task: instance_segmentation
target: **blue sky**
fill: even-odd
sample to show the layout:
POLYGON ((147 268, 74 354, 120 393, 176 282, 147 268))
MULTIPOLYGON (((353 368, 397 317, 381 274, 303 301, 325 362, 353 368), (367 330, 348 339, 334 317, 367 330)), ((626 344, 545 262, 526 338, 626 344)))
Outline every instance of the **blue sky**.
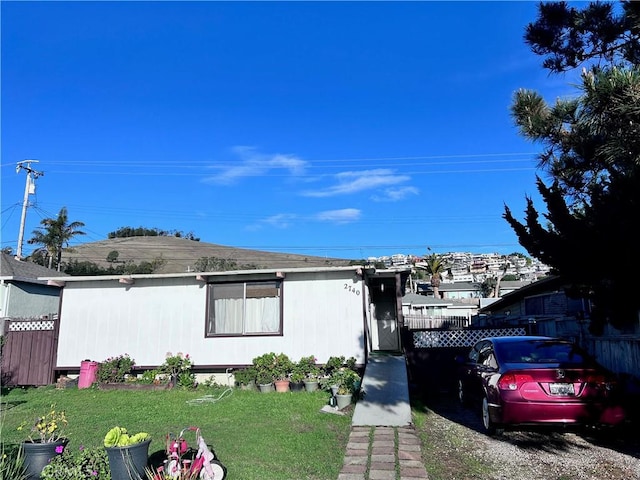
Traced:
POLYGON ((83 221, 87 234, 74 243, 97 242, 124 225, 191 232, 205 242, 245 248, 345 258, 452 251, 526 253, 502 216, 506 203, 518 218, 523 218, 527 194, 541 210, 544 206, 535 188, 536 155, 542 148, 519 137, 508 110, 516 89, 536 89, 549 100, 573 93, 578 73, 550 77, 522 40, 525 26, 536 18, 537 2, 267 2, 1 2, 1 156, 2 246, 17 248, 26 172, 16 172, 16 162, 37 158, 36 169, 45 173, 36 182, 36 193, 29 196, 23 250, 27 255, 34 247, 25 243, 43 218, 54 217, 67 206, 70 221, 83 221))

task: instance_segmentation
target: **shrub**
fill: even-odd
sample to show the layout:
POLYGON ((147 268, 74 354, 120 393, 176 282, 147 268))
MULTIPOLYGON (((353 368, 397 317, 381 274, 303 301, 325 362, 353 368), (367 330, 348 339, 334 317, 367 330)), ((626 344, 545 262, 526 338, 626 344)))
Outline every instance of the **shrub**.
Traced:
POLYGON ((325 373, 330 376, 332 372, 344 366, 345 360, 345 356, 331 356, 327 361, 325 365, 325 373))
POLYGON ((127 354, 123 354, 118 356, 109 358, 99 364, 97 374, 98 381, 102 383, 124 383, 125 381, 126 375, 130 374, 136 362, 127 354))
POLYGON ((234 374, 235 383, 239 385, 249 385, 256 381, 257 372, 255 366, 249 366, 242 369, 235 371, 234 374))
POLYGON ((274 364, 273 375, 276 380, 284 380, 289 379, 293 367, 293 363, 289 357, 285 353, 281 353, 276 355, 274 364))
POLYGON ((72 453, 70 449, 67 449, 60 455, 55 456, 44 468, 40 478, 43 480, 111 480, 108 458, 104 448, 85 448, 81 446, 78 452, 72 453))
POLYGON ((160 366, 160 371, 168 375, 170 381, 175 382, 175 386, 180 386, 186 388, 194 388, 196 385, 195 374, 191 371, 193 364, 189 354, 184 354, 180 352, 173 356, 171 352, 167 352, 164 363, 160 366))
MULTIPOLYGON (((321 370, 316 363, 317 359, 312 354, 311 356, 303 357, 298 361, 294 367, 294 373, 296 378, 300 378, 300 381, 307 380, 316 380, 321 374, 321 370)), ((293 374, 292 377, 293 380, 293 374)))
POLYGON ((138 383, 149 384, 159 384, 164 379, 160 378, 162 376, 162 372, 159 369, 154 369, 150 370, 145 370, 142 374, 138 379, 138 383))
POLYGON ((275 372, 276 354, 273 352, 269 352, 256 357, 251 361, 256 371, 256 383, 264 385, 273 382, 275 378, 275 372))

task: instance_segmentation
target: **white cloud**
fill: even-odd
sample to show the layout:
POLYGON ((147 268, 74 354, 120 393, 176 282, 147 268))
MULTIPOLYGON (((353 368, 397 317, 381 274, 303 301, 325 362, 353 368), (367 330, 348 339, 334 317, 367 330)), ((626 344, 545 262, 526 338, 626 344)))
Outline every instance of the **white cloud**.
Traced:
POLYGON ((340 173, 334 176, 338 184, 321 190, 307 191, 302 194, 311 197, 325 197, 355 193, 367 190, 380 188, 389 185, 394 185, 408 181, 410 177, 406 175, 399 175, 390 169, 377 169, 357 172, 352 171, 340 173))
POLYGON ((236 164, 230 165, 214 165, 209 168, 218 170, 218 173, 206 177, 202 180, 207 183, 224 184, 231 184, 244 177, 260 176, 265 175, 274 170, 285 170, 290 175, 302 175, 308 163, 293 155, 277 154, 262 154, 256 151, 255 147, 237 146, 232 149, 233 153, 240 157, 240 161, 236 164))
POLYGON ((293 221, 297 219, 299 215, 283 213, 281 214, 277 214, 266 218, 262 220, 262 222, 275 227, 280 228, 287 228, 291 226, 293 221))
POLYGON ((373 201, 384 202, 392 202, 399 201, 404 199, 410 195, 416 195, 419 193, 419 189, 415 187, 407 186, 408 187, 390 188, 386 189, 380 194, 373 195, 372 198, 373 201))
POLYGON ((347 209, 331 210, 326 211, 316 214, 315 218, 320 221, 327 222, 336 223, 340 224, 349 223, 359 220, 361 215, 361 211, 357 209, 349 208, 345 208, 347 209))

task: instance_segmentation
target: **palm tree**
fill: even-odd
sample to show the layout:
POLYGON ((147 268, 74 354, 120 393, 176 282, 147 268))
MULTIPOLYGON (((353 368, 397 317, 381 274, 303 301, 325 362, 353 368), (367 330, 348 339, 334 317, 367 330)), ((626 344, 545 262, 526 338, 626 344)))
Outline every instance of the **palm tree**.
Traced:
POLYGON ((86 233, 78 229, 83 227, 84 223, 77 221, 68 223, 68 215, 66 207, 62 207, 56 218, 46 218, 41 220, 41 226, 32 232, 33 237, 27 243, 32 244, 41 245, 42 247, 33 252, 33 256, 43 255, 48 261, 48 267, 51 268, 55 257, 57 271, 60 271, 61 265, 61 258, 63 249, 69 245, 69 241, 78 235, 84 235, 86 233))
POLYGON ((434 253, 427 256, 421 267, 423 268, 431 275, 430 282, 433 292, 435 298, 440 298, 439 288, 440 284, 443 279, 443 273, 449 269, 444 258, 437 254, 434 253))

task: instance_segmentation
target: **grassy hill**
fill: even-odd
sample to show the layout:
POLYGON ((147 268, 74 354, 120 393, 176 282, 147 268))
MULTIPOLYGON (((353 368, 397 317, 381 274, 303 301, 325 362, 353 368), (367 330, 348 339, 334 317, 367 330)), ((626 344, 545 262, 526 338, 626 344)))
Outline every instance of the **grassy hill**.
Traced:
POLYGON ((203 257, 214 257, 235 262, 240 269, 243 265, 253 265, 259 268, 285 268, 308 267, 347 266, 350 260, 293 254, 277 253, 231 247, 168 236, 146 236, 140 237, 116 238, 74 246, 71 251, 63 253, 62 262, 76 261, 81 262, 91 262, 105 268, 109 266, 107 256, 114 251, 118 252, 117 262, 133 262, 137 264, 143 261, 152 262, 160 257, 165 263, 154 273, 179 273, 193 271, 197 260, 203 257))

